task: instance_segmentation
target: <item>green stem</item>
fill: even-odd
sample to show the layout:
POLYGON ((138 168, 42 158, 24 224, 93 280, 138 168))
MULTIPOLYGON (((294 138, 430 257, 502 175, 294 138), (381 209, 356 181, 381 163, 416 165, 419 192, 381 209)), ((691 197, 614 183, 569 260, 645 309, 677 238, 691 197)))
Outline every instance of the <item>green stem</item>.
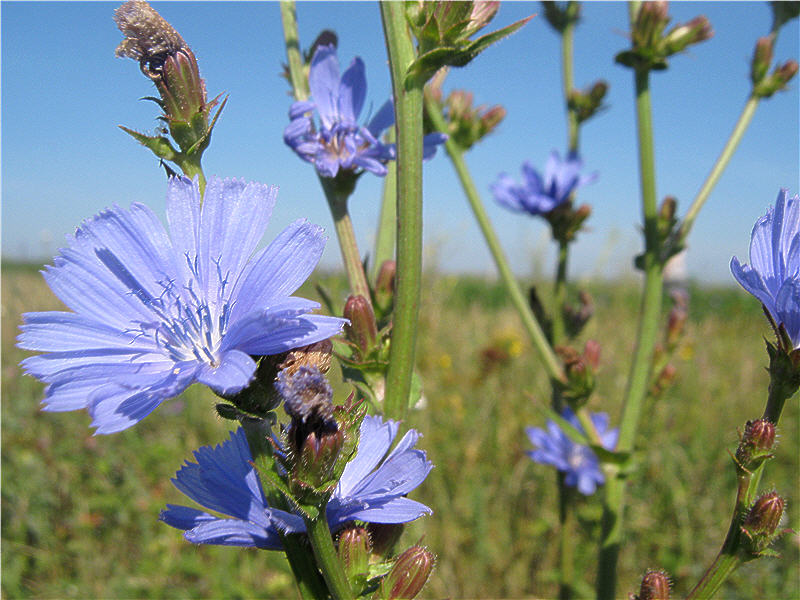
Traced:
POLYGON ((422 82, 406 85, 405 78, 408 69, 415 58, 413 43, 406 23, 404 2, 380 2, 380 7, 393 86, 397 140, 397 227, 396 250, 397 269, 392 337, 384 403, 385 416, 402 420, 407 413, 414 365, 422 264, 422 82))
POLYGON ((396 242, 396 218, 397 210, 396 203, 397 181, 397 167, 393 160, 387 164, 387 173, 384 180, 383 196, 375 245, 375 252, 372 273, 374 281, 377 277, 382 264, 388 260, 393 260, 396 242))
POLYGON ((565 102, 567 106, 568 138, 569 150, 572 152, 577 152, 579 141, 579 125, 575 111, 569 108, 569 96, 574 88, 573 65, 573 42, 574 22, 570 22, 562 32, 561 46, 562 56, 562 74, 565 102))
POLYGON ((303 59, 300 50, 295 5, 294 0, 280 0, 280 9, 289 69, 290 82, 292 86, 296 100, 306 100, 309 95, 308 83, 303 68, 303 59))
POLYGON ((201 199, 203 197, 206 185, 206 179, 201 166, 199 157, 195 160, 184 160, 180 162, 180 167, 186 177, 193 179, 196 175, 198 178, 198 184, 201 199))
POLYGON ((756 111, 760 98, 752 94, 747 101, 742 112, 737 121, 733 130, 722 151, 686 214, 680 227, 678 238, 682 240, 686 239, 700 211, 728 164, 738 146, 756 111))
MULTIPOLYGON (((637 340, 622 412, 617 450, 621 452, 630 452, 633 447, 650 378, 655 343, 657 339, 662 302, 662 270, 657 225, 657 215, 654 145, 648 71, 637 69, 635 75, 637 122, 645 245, 644 262, 645 278, 637 340)), ((600 600, 615 599, 616 572, 622 534, 622 521, 624 506, 624 476, 617 476, 607 480, 602 523, 602 532, 597 583, 597 595, 600 600)))
POLYGON ((310 542, 319 567, 326 582, 331 595, 334 600, 354 599, 347 577, 339 560, 336 552, 323 508, 319 516, 315 519, 305 518, 305 523, 310 542))
POLYGON ((371 304, 371 297, 369 288, 358 248, 354 230, 348 210, 348 201, 349 193, 337 190, 335 186, 336 180, 319 176, 319 180, 324 192, 334 221, 334 225, 350 287, 353 294, 361 295, 371 304))
MULTIPOLYGON (((524 327, 550 378, 559 381, 566 382, 559 361, 530 308, 513 274, 472 179, 463 157, 464 150, 451 139, 445 141, 445 146, 488 247, 513 306, 517 310, 524 327)), ((446 125, 440 109, 433 101, 426 100, 426 107, 434 127, 440 131, 446 130, 446 125)))
POLYGON ((574 597, 574 589, 572 583, 574 579, 575 515, 574 488, 564 485, 564 474, 559 472, 559 488, 561 497, 559 515, 560 526, 559 543, 560 567, 559 580, 559 600, 569 600, 574 597))
POLYGON ((551 342, 553 346, 557 346, 562 343, 566 335, 564 316, 564 306, 566 302, 566 290, 567 268, 569 249, 569 243, 563 240, 559 240, 556 276, 554 286, 554 303, 552 315, 552 337, 551 342))

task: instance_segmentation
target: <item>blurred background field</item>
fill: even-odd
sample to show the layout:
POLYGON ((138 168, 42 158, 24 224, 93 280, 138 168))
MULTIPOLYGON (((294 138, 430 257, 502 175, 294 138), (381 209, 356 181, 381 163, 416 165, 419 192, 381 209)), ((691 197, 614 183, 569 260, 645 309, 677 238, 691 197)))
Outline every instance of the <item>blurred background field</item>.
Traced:
MULTIPOLYGON (((188 503, 168 480, 197 446, 222 442, 230 425, 213 415, 214 395, 196 385, 180 398, 166 403, 138 426, 117 435, 93 437, 86 412, 46 414, 38 411, 43 385, 21 373, 18 363, 27 354, 13 346, 21 312, 60 308, 34 267, 4 264, 2 271, 2 593, 4 598, 189 598, 295 597, 291 576, 279 553, 189 545, 178 532, 156 520, 165 503, 188 503)), ((528 460, 525 426, 545 424, 535 404, 548 402, 548 385, 500 285, 475 277, 431 275, 423 288, 418 361, 424 381, 424 406, 412 412, 409 423, 424 434, 420 444, 436 467, 412 497, 434 507, 435 515, 409 526, 405 539, 409 544, 422 539, 440 558, 424 597, 483 598, 554 597, 556 590, 556 492, 554 471, 528 460)), ((639 439, 639 468, 628 491, 627 524, 621 559, 620 596, 634 590, 645 567, 663 567, 674 576, 676 597, 686 593, 715 555, 726 531, 736 487, 728 453, 737 443, 736 427, 761 414, 768 382, 763 337, 770 334, 757 302, 740 289, 692 287, 688 333, 675 363, 679 370, 675 383, 646 411, 639 439)), ((595 299, 596 313, 581 339, 594 338, 602 343, 601 374, 590 407, 617 418, 631 356, 639 285, 633 281, 586 284, 595 299)), ((796 598, 800 596, 798 535, 788 534, 777 544, 781 559, 763 559, 746 565, 729 580, 720 598, 796 598)), ((798 531, 798 398, 792 399, 784 411, 776 459, 768 465, 764 482, 788 496, 788 526, 798 531)), ((601 505, 599 493, 580 502, 577 570, 592 585, 596 549, 588 542, 597 532, 601 505)), ((338 298, 344 299, 344 282, 336 276, 315 276, 338 298)), ((318 297, 309 283, 299 295, 318 297)), ((336 397, 344 400, 348 390, 339 384, 336 397)))

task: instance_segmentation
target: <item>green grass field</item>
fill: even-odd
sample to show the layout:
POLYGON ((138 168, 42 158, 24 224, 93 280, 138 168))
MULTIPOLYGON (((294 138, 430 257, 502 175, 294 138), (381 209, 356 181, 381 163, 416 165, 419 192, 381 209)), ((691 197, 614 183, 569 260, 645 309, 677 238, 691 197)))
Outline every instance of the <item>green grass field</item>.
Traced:
MULTIPOLYGON (((2 592, 4 598, 206 598, 295 597, 291 575, 279 553, 191 545, 176 531, 156 520, 165 503, 188 503, 168 480, 199 445, 221 443, 230 425, 214 416, 214 395, 196 385, 180 398, 166 403, 138 426, 112 436, 92 436, 87 413, 40 413, 43 384, 22 374, 18 363, 27 354, 14 346, 21 312, 58 309, 59 305, 35 269, 4 265, 2 275, 2 592)), ((432 276, 423 291, 418 359, 425 386, 425 406, 411 413, 410 423, 425 435, 418 446, 426 450, 436 469, 412 496, 434 508, 434 515, 410 525, 404 539, 408 545, 422 539, 438 556, 437 568, 423 595, 432 598, 552 598, 556 593, 557 529, 555 474, 550 468, 531 462, 524 453, 530 446, 523 428, 544 423, 535 403, 548 403, 549 384, 520 329, 516 315, 498 285, 473 278, 432 276), (481 352, 491 345, 509 350, 506 359, 487 364, 481 352)), ((629 488, 619 584, 620 597, 635 589, 645 567, 664 567, 675 578, 675 597, 687 593, 716 554, 727 528, 734 497, 735 481, 728 452, 736 448, 738 426, 762 413, 768 381, 763 336, 770 334, 757 302, 739 289, 692 289, 688 333, 677 361, 676 383, 646 410, 641 430, 637 472, 629 488)), ((590 407, 618 416, 635 335, 638 285, 631 283, 588 285, 596 301, 596 313, 583 335, 602 342, 601 373, 590 407)), ((736 572, 720 593, 723 598, 800 598, 798 535, 789 533, 776 545, 783 558, 753 561, 736 572)), ((788 526, 798 531, 798 397, 786 403, 776 457, 768 466, 762 485, 773 486, 788 498, 788 526)), ((584 575, 587 595, 591 595, 600 509, 599 494, 579 502, 579 532, 575 539, 577 572, 584 575)), ((344 297, 340 280, 325 279, 336 297, 344 297)), ((338 398, 345 399, 348 388, 337 385, 338 398)), ((300 295, 316 296, 307 284, 300 295)))

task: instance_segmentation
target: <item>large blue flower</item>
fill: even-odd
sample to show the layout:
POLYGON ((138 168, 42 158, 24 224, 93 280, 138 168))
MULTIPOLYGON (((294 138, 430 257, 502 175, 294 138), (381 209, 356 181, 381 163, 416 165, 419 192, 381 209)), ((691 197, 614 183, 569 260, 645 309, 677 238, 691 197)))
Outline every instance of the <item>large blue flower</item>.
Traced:
MULTIPOLYGON (((305 531, 305 523, 299 515, 272 508, 268 505, 257 473, 252 464, 252 457, 244 431, 231 432, 230 440, 213 448, 204 446, 194 453, 197 463, 186 462, 173 480, 177 488, 200 505, 231 517, 218 517, 193 508, 169 504, 159 518, 169 525, 184 530, 186 539, 194 543, 245 546, 273 549, 281 548, 278 532, 297 533, 305 531)), ((335 530, 348 521, 356 520, 375 523, 406 523, 433 512, 429 507, 404 497, 424 480, 432 467, 424 452, 413 448, 419 436, 415 430, 409 430, 392 451, 387 455, 398 430, 398 423, 367 415, 362 423, 356 456, 347 465, 326 509, 329 526, 335 530)))
MULTIPOLYGON (((604 477, 595 454, 589 447, 575 443, 568 438, 556 422, 548 420, 547 431, 533 427, 525 428, 530 441, 538 448, 527 453, 533 460, 542 464, 550 464, 565 473, 565 484, 577 488, 584 495, 594 494, 597 486, 604 483, 604 477)), ((604 413, 591 414, 591 419, 603 447, 612 451, 616 445, 618 437, 618 428, 608 430, 609 420, 608 415, 604 413)), ((577 418, 570 409, 566 408, 561 415, 579 430, 584 431, 577 418)))
POLYGON ((774 209, 770 205, 766 214, 758 219, 752 231, 749 253, 750 265, 742 265, 736 257, 732 258, 730 268, 736 280, 763 304, 777 325, 783 324, 795 348, 800 348, 800 197, 796 195, 790 198, 785 188, 779 192, 774 209))
POLYGON ((547 213, 566 201, 574 190, 595 180, 597 175, 580 176, 582 162, 575 153, 569 153, 563 161, 557 151, 552 151, 546 164, 543 177, 527 160, 522 167, 523 181, 520 185, 506 173, 501 173, 496 181, 490 187, 496 201, 500 204, 514 211, 525 212, 534 216, 547 213))
MULTIPOLYGON (((359 125, 358 120, 364 104, 367 89, 364 62, 357 56, 340 78, 338 61, 335 45, 322 45, 317 48, 311 62, 309 73, 310 100, 296 102, 291 106, 289 114, 291 121, 284 131, 284 141, 303 159, 314 164, 322 177, 335 177, 340 169, 351 171, 363 169, 381 176, 386 174, 385 163, 395 157, 395 144, 384 144, 379 139, 381 135, 394 121, 394 111, 391 99, 383 104, 366 126, 359 125), (311 114, 315 107, 319 117, 319 127, 315 126, 311 114)), ((429 158, 435 154, 437 144, 441 143, 447 138, 442 134, 436 133, 425 136, 423 143, 423 158, 429 158)))
POLYGON ((128 210, 115 206, 84 222, 43 274, 52 290, 72 312, 27 312, 17 344, 24 349, 45 352, 22 361, 26 371, 48 384, 43 402, 45 411, 88 409, 98 433, 114 433, 136 424, 166 399, 176 396, 196 381, 207 385, 219 394, 233 394, 246 387, 253 377, 256 366, 252 356, 275 354, 338 335, 344 320, 309 313, 320 305, 291 295, 308 277, 320 258, 325 242, 322 229, 301 219, 292 223, 268 246, 253 254, 267 227, 278 190, 258 183, 212 178, 208 183, 202 204, 197 182, 173 177, 169 182, 167 196, 169 235, 151 209, 136 202, 128 210))

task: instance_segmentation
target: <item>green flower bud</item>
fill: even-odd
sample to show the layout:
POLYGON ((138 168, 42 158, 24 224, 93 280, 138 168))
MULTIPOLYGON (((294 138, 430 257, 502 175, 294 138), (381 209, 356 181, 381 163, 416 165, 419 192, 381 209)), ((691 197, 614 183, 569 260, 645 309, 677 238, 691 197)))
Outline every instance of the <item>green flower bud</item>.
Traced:
POLYGON ((753 58, 751 62, 751 80, 755 86, 764 79, 768 72, 772 62, 773 56, 774 38, 771 36, 765 36, 758 39, 754 51, 753 58))
POLYGON ((778 531, 785 507, 785 500, 775 491, 763 494, 755 501, 742 522, 741 530, 744 535, 744 549, 751 555, 758 556, 765 553, 770 544, 786 532, 778 531))
POLYGON ((351 582, 358 578, 365 577, 369 568, 369 562, 371 547, 370 537, 368 531, 362 527, 353 527, 344 530, 340 533, 338 543, 338 555, 346 573, 351 582))
POLYGON ((346 337, 357 349, 357 360, 366 358, 376 347, 378 340, 378 332, 376 320, 372 307, 365 297, 359 295, 350 295, 347 300, 344 309, 344 317, 351 322, 344 328, 346 337))
POLYGON ((752 471, 765 460, 773 457, 772 450, 775 444, 776 430, 775 425, 766 418, 747 422, 735 455, 738 463, 742 468, 752 471))

